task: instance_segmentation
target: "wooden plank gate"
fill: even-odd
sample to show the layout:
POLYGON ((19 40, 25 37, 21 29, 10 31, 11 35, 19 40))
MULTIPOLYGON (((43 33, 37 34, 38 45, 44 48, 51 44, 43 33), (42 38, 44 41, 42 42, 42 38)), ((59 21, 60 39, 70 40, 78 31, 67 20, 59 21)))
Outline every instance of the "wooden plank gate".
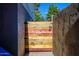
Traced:
MULTIPOLYGON (((28 39, 25 39, 26 43, 25 41, 26 45, 25 43, 25 48, 29 48, 29 51, 52 51, 53 45, 52 41, 53 43, 52 37, 53 33, 52 35, 53 31, 53 29, 52 22, 50 21, 39 21, 41 22, 37 21, 36 22, 32 21, 34 22, 27 22, 28 25, 24 27, 29 30, 24 32, 26 32, 26 34, 28 34, 28 39), (27 43, 28 40, 28 45, 27 43)), ((25 36, 27 37, 27 35, 25 36)))

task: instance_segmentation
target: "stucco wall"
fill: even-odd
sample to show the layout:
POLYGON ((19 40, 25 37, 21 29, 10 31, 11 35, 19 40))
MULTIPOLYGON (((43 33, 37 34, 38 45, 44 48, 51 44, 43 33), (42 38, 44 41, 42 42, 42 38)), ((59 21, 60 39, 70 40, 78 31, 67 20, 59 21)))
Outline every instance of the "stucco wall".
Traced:
POLYGON ((54 50, 53 48, 54 55, 79 55, 78 48, 79 50, 79 42, 78 44, 79 40, 79 35, 78 37, 79 33, 79 4, 72 4, 66 8, 59 13, 58 15, 54 16, 53 25, 53 31, 54 29, 53 38, 53 42, 54 48, 53 46, 54 50))

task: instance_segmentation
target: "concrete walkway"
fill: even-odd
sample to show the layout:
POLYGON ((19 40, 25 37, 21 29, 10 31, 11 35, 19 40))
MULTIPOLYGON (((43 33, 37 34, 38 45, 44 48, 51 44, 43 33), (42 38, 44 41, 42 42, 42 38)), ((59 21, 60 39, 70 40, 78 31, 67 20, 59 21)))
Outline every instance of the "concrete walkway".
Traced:
POLYGON ((30 51, 29 56, 54 56, 52 52, 31 52, 30 51))

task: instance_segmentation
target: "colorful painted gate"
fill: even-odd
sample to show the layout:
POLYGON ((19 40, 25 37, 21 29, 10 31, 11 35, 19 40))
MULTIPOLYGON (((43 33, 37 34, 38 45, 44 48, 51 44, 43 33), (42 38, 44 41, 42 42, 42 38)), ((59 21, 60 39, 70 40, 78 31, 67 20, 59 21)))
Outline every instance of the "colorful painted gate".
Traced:
MULTIPOLYGON (((49 21, 45 22, 41 21, 39 22, 28 22, 28 37, 29 47, 29 51, 52 51, 53 43, 52 36, 53 36, 52 32, 53 32, 52 26, 53 28, 52 24, 53 23, 49 21)), ((28 45, 26 43, 25 47, 28 48, 28 45)), ((27 41, 27 40, 26 39, 26 41, 27 41)))

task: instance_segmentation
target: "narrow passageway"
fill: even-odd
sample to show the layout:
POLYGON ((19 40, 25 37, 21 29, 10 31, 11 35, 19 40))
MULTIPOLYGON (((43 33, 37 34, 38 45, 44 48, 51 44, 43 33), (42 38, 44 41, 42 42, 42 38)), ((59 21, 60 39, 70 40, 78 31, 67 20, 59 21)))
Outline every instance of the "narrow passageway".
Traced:
POLYGON ((61 4, 55 4, 55 7, 52 3, 50 4, 44 3, 36 4, 28 3, 24 3, 20 4, 16 3, 17 4, 0 4, 0 16, 1 14, 0 21, 0 48, 1 46, 0 50, 0 54, 5 54, 4 52, 8 52, 6 54, 9 55, 8 53, 12 54, 10 55, 19 56, 73 56, 71 55, 78 56, 79 54, 79 4, 66 4, 68 3, 64 4, 60 3, 61 4), (60 9, 62 10, 59 10, 60 9))

